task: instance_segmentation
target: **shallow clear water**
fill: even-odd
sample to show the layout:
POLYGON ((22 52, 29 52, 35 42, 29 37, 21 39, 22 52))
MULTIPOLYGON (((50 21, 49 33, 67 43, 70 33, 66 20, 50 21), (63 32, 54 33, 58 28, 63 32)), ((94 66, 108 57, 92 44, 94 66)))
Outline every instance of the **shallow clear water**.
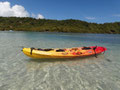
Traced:
POLYGON ((89 34, 69 33, 54 33, 32 32, 18 32, 0 31, 0 90, 120 90, 120 35, 118 34, 89 34), (24 55, 21 51, 21 46, 27 47, 46 48, 65 48, 87 46, 95 46, 95 45, 108 47, 108 49, 104 55, 102 54, 97 57, 99 58, 91 57, 82 58, 70 59, 43 59, 35 60, 28 57, 24 55))

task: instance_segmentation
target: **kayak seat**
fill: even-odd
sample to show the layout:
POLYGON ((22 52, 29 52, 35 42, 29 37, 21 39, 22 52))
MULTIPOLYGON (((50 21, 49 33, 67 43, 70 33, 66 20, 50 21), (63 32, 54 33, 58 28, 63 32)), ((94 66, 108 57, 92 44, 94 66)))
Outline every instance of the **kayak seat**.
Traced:
POLYGON ((45 51, 50 51, 54 49, 43 49, 39 48, 36 50, 45 51))
POLYGON ((88 50, 92 48, 89 47, 83 47, 82 50, 88 50))
POLYGON ((45 51, 50 51, 55 49, 42 49, 45 51))
POLYGON ((57 52, 64 52, 66 50, 62 49, 58 49, 58 50, 55 51, 57 52))
POLYGON ((44 50, 40 48, 39 48, 36 50, 44 50))

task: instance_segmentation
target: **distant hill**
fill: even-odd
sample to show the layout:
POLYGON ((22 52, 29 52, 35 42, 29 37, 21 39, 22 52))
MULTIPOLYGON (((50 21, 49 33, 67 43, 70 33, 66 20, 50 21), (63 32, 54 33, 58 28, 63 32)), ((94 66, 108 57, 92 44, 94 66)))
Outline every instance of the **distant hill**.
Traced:
POLYGON ((108 23, 101 24, 93 23, 89 23, 84 21, 71 19, 65 20, 57 20, 41 19, 37 19, 25 17, 26 18, 10 17, 0 17, 0 30, 2 31, 6 30, 23 31, 38 31, 43 32, 47 31, 52 32, 71 32, 88 33, 107 33, 112 34, 112 33, 116 34, 120 34, 120 22, 108 23))

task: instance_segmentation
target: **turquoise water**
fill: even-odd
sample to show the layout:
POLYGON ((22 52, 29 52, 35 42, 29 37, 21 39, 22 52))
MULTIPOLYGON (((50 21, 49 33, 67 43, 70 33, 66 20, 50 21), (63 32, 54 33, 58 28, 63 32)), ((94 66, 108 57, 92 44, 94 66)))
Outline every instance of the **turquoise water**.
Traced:
POLYGON ((4 31, 0 31, 0 90, 120 90, 120 35, 118 34, 89 34, 69 33, 52 33, 46 32, 48 33, 42 32, 16 32, 4 31), (91 57, 72 59, 43 59, 35 60, 28 57, 24 55, 21 51, 21 46, 27 47, 46 48, 65 48, 87 46, 95 46, 95 45, 108 47, 108 49, 105 54, 102 54, 97 57, 99 58, 91 57))

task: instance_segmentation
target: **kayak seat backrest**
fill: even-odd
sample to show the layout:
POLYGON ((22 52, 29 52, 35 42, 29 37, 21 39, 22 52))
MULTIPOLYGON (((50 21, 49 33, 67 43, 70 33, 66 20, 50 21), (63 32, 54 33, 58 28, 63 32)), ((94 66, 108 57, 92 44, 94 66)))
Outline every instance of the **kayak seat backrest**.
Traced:
POLYGON ((45 51, 50 51, 55 49, 42 49, 45 51))
POLYGON ((36 50, 45 51, 50 51, 54 49, 43 49, 39 48, 36 50))
POLYGON ((66 50, 62 49, 58 49, 58 50, 55 51, 57 52, 64 52, 66 50))
POLYGON ((41 50, 42 51, 44 49, 39 48, 36 50, 41 50))
POLYGON ((88 50, 92 48, 89 47, 83 47, 82 50, 88 50))

